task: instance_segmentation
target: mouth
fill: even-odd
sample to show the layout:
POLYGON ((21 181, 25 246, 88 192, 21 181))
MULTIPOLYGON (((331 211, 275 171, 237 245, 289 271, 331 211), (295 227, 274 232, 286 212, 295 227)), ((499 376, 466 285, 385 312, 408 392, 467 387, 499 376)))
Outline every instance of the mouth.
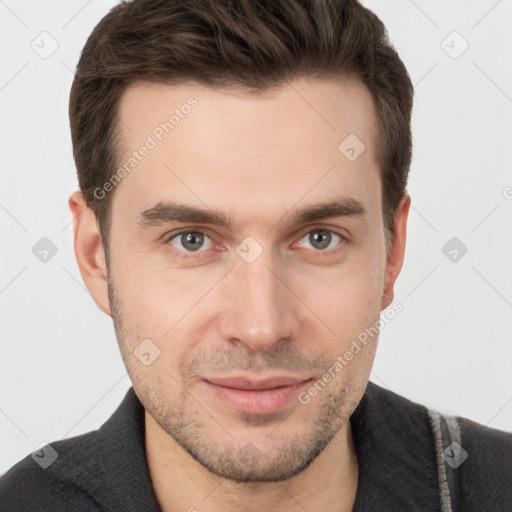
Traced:
POLYGON ((241 377, 215 378, 202 379, 208 390, 218 399, 231 408, 239 412, 251 414, 272 414, 281 410, 293 400, 303 388, 307 387, 314 379, 310 377, 303 378, 290 376, 276 376, 258 380, 240 376, 241 377))

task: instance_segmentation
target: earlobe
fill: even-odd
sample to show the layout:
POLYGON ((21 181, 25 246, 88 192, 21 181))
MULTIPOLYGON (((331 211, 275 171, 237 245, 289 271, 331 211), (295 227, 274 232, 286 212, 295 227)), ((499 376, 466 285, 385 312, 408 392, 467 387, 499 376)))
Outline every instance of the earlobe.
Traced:
POLYGON ((405 255, 406 239, 407 222, 411 199, 409 195, 405 194, 400 203, 396 211, 389 256, 387 262, 384 284, 384 290, 381 307, 382 310, 388 307, 394 299, 394 285, 402 267, 405 255))
POLYGON ((96 216, 90 207, 88 207, 81 191, 75 191, 69 198, 68 202, 73 218, 74 246, 75 254, 82 278, 93 299, 98 307, 107 315, 111 316, 108 294, 106 261, 102 241, 97 222, 96 216))

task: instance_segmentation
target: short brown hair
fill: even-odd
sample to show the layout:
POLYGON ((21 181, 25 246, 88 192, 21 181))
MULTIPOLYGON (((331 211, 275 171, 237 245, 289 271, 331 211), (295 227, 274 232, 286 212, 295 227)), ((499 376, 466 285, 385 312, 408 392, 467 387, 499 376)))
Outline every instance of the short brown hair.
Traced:
POLYGON ((411 117, 413 100, 413 87, 406 68, 388 39, 386 28, 379 18, 356 0, 136 0, 117 4, 94 28, 82 51, 71 90, 69 112, 74 156, 80 188, 88 205, 96 214, 108 262, 108 239, 113 191, 100 200, 93 192, 111 179, 118 167, 119 121, 117 113, 120 97, 129 84, 139 79, 166 84, 193 82, 216 88, 237 88, 251 93, 275 88, 294 78, 338 79, 349 76, 359 79, 371 92, 378 118, 377 156, 381 174, 383 215, 388 247, 392 232, 396 210, 405 192, 412 153, 411 117))

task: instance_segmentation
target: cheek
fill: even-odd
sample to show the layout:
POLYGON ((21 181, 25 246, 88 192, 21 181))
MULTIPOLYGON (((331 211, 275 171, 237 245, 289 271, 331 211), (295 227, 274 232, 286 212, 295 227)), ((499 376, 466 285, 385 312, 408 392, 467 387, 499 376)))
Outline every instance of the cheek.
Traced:
POLYGON ((123 352, 129 359, 129 365, 136 374, 137 382, 154 382, 160 380, 165 383, 164 387, 179 392, 180 388, 175 386, 176 380, 181 380, 181 368, 183 363, 195 349, 197 344, 203 339, 212 311, 211 291, 222 276, 222 271, 213 270, 209 273, 192 269, 180 270, 165 268, 160 264, 152 268, 147 259, 138 254, 132 254, 117 262, 115 268, 115 291, 120 303, 120 310, 124 329, 119 332, 123 352), (156 351, 159 355, 149 367, 143 367, 132 355, 142 341, 148 339, 158 348, 150 348, 150 352, 156 351))
POLYGON ((305 303, 338 336, 352 335, 369 324, 373 324, 380 313, 380 307, 383 290, 383 284, 385 267, 378 257, 372 258, 361 254, 342 264, 337 267, 329 268, 301 267, 290 272, 289 281, 299 297, 303 297, 305 303))
POLYGON ((335 380, 340 384, 352 380, 362 386, 369 378, 375 355, 379 333, 378 325, 382 292, 383 273, 378 267, 366 268, 362 266, 351 270, 335 272, 325 282, 322 290, 316 287, 316 292, 308 297, 310 303, 322 321, 317 323, 317 328, 329 333, 321 340, 321 350, 332 364, 336 363, 339 370, 334 367, 335 373, 339 378, 335 380), (332 332, 326 331, 323 325, 327 325, 332 332))
POLYGON ((117 252, 123 257, 113 258, 113 272, 116 291, 123 303, 123 311, 126 315, 129 322, 138 324, 146 332, 141 332, 142 335, 162 337, 199 304, 209 291, 222 276, 223 270, 217 267, 209 266, 207 271, 202 267, 180 269, 172 266, 161 252, 131 252, 126 248, 117 252))
MULTIPOLYGON (((220 301, 218 295, 223 286, 231 286, 229 277, 222 285, 218 286, 229 268, 225 263, 179 269, 170 267, 168 261, 161 257, 124 247, 112 252, 112 266, 116 293, 122 303, 123 321, 133 334, 129 342, 132 351, 138 341, 147 338, 153 340, 161 349, 161 360, 174 367, 194 348, 194 343, 203 338, 218 314, 229 307, 229 300, 236 300, 237 293, 227 293, 220 301)), ((295 263, 281 267, 282 278, 288 283, 294 295, 301 298, 307 310, 291 312, 308 320, 302 324, 303 332, 296 333, 299 338, 315 334, 323 339, 324 350, 339 350, 349 340, 378 319, 383 286, 384 262, 379 256, 379 251, 367 241, 348 251, 346 259, 334 265, 316 265, 299 260, 295 263)), ((297 300, 292 297, 290 304, 297 304, 297 300)))

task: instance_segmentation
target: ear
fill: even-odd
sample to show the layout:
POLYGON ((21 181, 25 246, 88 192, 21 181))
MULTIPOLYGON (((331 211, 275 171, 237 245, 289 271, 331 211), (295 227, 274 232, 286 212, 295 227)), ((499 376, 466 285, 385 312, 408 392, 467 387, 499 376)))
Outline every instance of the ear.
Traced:
POLYGON ((108 297, 107 272, 105 256, 96 216, 92 210, 87 205, 82 193, 76 190, 69 198, 68 202, 73 218, 74 242, 74 250, 82 278, 93 299, 98 307, 107 315, 111 316, 110 306, 108 297))
POLYGON ((389 254, 387 262, 384 284, 384 290, 381 307, 382 310, 388 307, 394 299, 394 285, 403 265, 406 243, 406 232, 407 222, 411 199, 409 195, 405 194, 400 203, 396 211, 389 254))

